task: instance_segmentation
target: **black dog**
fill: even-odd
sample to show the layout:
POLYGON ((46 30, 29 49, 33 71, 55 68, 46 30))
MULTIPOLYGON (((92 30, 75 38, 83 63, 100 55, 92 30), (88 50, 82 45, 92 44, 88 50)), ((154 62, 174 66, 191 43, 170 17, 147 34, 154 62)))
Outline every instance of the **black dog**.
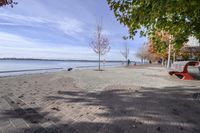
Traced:
POLYGON ((66 70, 71 71, 73 70, 73 68, 69 68, 66 70))

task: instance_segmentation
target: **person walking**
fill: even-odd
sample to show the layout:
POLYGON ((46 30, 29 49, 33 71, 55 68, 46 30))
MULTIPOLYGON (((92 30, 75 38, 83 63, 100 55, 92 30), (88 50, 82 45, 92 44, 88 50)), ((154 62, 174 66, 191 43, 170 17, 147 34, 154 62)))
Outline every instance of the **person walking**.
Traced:
POLYGON ((129 66, 131 62, 128 58, 127 66, 128 65, 129 66))

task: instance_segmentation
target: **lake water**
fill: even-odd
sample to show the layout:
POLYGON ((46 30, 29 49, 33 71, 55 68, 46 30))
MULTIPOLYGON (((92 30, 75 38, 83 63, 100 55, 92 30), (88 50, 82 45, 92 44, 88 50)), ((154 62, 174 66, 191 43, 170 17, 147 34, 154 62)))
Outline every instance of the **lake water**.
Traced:
MULTIPOLYGON (((0 76, 18 75, 21 74, 32 73, 47 72, 54 71, 65 70, 69 68, 80 69, 94 68, 97 67, 98 63, 99 62, 92 62, 74 61, 59 61, 41 60, 0 60, 0 76)), ((120 62, 107 62, 104 64, 102 64, 102 67, 111 67, 120 66, 123 64, 120 62)))

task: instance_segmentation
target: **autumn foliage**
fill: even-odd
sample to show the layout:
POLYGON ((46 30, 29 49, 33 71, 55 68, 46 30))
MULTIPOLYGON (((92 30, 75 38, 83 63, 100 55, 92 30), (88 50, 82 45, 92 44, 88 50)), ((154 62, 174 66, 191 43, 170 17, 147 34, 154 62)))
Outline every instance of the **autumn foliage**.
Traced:
POLYGON ((0 0, 0 6, 11 5, 12 8, 13 6, 14 5, 18 3, 16 2, 15 2, 12 0, 0 0))

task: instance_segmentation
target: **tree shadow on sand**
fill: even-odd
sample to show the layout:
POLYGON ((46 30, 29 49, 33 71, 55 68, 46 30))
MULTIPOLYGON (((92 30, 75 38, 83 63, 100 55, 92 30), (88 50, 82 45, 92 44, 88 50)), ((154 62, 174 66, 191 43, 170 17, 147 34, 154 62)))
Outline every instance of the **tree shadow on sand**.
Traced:
MULTIPOLYGON (((200 133, 200 102, 198 97, 194 99, 193 96, 194 94, 199 93, 200 90, 191 86, 184 87, 182 86, 178 86, 176 87, 166 87, 161 89, 153 88, 147 88, 133 89, 129 88, 125 89, 120 87, 112 87, 107 89, 107 90, 95 92, 75 91, 58 91, 58 94, 46 97, 47 100, 58 101, 63 103, 62 106, 71 104, 76 109, 77 104, 80 108, 79 113, 91 107, 97 108, 95 110, 88 111, 85 116, 93 115, 93 119, 87 120, 76 119, 73 121, 57 122, 53 125, 48 126, 45 131, 50 132, 91 133, 96 133, 94 132, 105 133, 153 133, 159 132, 172 133, 200 133), (58 130, 54 130, 56 126, 58 130)), ((34 131, 34 128, 28 131, 34 131)), ((6 113, 11 117, 10 113, 6 113)), ((61 112, 63 111, 61 108, 61 112)))

